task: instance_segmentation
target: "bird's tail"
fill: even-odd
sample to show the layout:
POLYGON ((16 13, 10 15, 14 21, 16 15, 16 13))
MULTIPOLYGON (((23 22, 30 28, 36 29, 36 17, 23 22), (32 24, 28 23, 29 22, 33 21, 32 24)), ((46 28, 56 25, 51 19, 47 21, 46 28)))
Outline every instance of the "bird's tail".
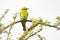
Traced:
POLYGON ((23 30, 24 31, 26 31, 26 22, 22 22, 23 30))

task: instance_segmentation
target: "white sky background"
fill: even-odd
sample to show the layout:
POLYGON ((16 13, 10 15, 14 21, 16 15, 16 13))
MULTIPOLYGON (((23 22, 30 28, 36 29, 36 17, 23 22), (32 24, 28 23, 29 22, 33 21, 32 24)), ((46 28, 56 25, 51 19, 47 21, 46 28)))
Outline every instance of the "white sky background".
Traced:
MULTIPOLYGON (((44 19, 49 19, 50 22, 53 22, 57 19, 54 19, 58 16, 60 16, 60 0, 0 0, 0 14, 3 13, 5 9, 9 9, 11 10, 7 13, 10 13, 5 16, 6 17, 3 22, 3 23, 8 24, 8 22, 12 20, 12 17, 11 16, 15 13, 20 11, 21 7, 25 6, 29 8, 28 13, 29 11, 29 17, 27 18, 36 18, 36 19, 40 17, 42 17, 44 19)), ((46 28, 42 31, 41 36, 42 34, 44 38, 45 36, 47 40, 60 40, 60 29, 58 32, 56 29, 52 28, 46 28)), ((14 26, 16 26, 20 25, 21 27, 17 27, 13 28, 13 33, 12 31, 13 35, 19 34, 18 33, 20 30, 20 34, 22 34, 21 31, 22 33, 22 28, 21 24, 20 23, 16 25, 14 26), (21 29, 19 29, 19 28, 20 28, 21 29)), ((36 40, 37 39, 33 38, 29 40, 34 40, 32 39, 36 40)), ((17 19, 19 20, 19 15, 17 19)), ((28 26, 28 25, 27 24, 27 26, 28 26)), ((14 36, 14 37, 15 37, 16 36, 14 36)))

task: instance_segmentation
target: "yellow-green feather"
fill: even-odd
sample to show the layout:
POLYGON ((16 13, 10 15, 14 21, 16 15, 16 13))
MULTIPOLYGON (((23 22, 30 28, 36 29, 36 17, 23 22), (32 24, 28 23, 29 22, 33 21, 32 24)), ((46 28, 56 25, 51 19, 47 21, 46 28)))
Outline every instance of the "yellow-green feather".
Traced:
POLYGON ((23 27, 24 32, 26 29, 26 21, 24 20, 27 20, 28 14, 27 10, 21 10, 20 15, 20 19, 25 22, 21 22, 23 27))

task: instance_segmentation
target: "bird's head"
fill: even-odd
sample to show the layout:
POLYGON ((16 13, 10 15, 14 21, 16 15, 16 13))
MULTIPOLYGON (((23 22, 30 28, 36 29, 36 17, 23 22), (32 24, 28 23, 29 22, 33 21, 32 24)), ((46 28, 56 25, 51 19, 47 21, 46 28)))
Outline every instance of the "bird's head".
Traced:
POLYGON ((23 6, 21 10, 28 10, 28 8, 24 7, 23 6))

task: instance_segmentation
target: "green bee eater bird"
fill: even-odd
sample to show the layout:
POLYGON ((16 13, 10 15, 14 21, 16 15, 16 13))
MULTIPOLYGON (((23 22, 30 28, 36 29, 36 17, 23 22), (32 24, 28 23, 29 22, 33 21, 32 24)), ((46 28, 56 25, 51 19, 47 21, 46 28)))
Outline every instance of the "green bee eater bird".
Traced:
POLYGON ((20 19, 23 21, 21 22, 22 24, 24 32, 26 29, 26 21, 24 20, 27 20, 28 16, 28 15, 27 9, 29 8, 23 7, 20 12, 20 19))

